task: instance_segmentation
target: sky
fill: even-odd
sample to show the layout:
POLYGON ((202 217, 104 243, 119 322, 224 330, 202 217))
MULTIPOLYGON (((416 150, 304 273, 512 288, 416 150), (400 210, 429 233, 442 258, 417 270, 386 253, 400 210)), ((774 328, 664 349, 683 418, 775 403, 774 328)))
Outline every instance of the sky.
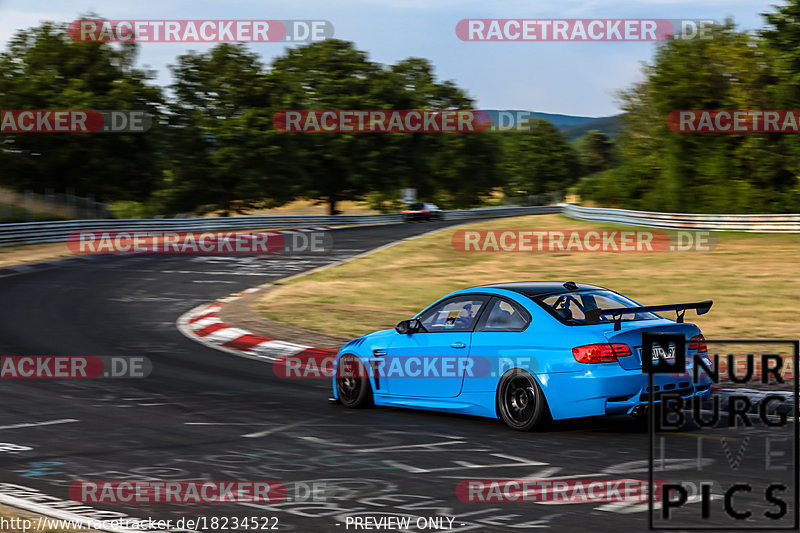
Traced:
MULTIPOLYGON (((657 43, 648 42, 464 42, 456 36, 455 27, 460 19, 505 18, 559 19, 563 18, 732 19, 742 30, 754 30, 763 27, 761 13, 773 11, 772 5, 782 3, 778 0, 624 0, 620 1, 574 0, 280 0, 0 0, 0 46, 4 49, 9 38, 18 30, 38 25, 42 20, 69 22, 91 12, 108 19, 170 20, 179 19, 257 19, 278 20, 301 19, 328 20, 334 25, 334 37, 354 42, 357 48, 368 53, 370 60, 390 65, 411 56, 430 59, 440 80, 452 80, 475 100, 477 109, 515 109, 586 116, 607 116, 620 112, 617 92, 642 79, 641 66, 652 59, 657 43)), ((172 80, 168 67, 177 56, 190 50, 205 51, 214 45, 203 43, 141 43, 139 64, 157 71, 156 83, 167 86, 172 80)), ((247 45, 267 62, 285 52, 286 43, 251 43, 247 45)))

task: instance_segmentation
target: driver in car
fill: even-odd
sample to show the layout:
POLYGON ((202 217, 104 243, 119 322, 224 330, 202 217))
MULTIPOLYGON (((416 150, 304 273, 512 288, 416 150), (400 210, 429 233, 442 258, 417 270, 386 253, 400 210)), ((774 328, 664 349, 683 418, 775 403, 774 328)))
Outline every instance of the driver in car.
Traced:
POLYGON ((471 324, 474 318, 472 307, 473 307, 471 303, 468 303, 463 306, 462 312, 467 314, 462 314, 460 313, 455 323, 455 327, 460 328, 468 328, 471 324))

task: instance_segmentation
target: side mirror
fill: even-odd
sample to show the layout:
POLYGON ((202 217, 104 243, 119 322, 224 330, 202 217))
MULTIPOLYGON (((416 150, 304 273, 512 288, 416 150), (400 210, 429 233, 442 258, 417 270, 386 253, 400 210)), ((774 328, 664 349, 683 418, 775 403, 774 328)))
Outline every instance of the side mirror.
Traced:
POLYGON ((416 332, 421 329, 421 323, 419 319, 410 319, 399 322, 395 328, 398 333, 403 334, 408 334, 416 332))

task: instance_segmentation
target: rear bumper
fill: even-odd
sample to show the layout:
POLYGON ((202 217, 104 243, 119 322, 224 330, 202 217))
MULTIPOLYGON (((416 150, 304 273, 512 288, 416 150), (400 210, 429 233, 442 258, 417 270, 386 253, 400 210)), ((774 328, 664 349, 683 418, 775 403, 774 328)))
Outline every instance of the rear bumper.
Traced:
POLYGON ((411 213, 409 214, 403 214, 404 220, 405 222, 413 221, 417 221, 424 220, 426 221, 439 219, 441 215, 434 213, 411 213))
MULTIPOLYGON (((648 375, 637 371, 626 371, 610 365, 594 365, 592 370, 579 373, 567 373, 539 375, 553 419, 562 419, 604 415, 631 414, 636 407, 649 405, 648 375), (607 368, 596 368, 602 366, 607 368)), ((703 376, 695 385, 690 377, 668 375, 653 375, 654 387, 653 403, 661 403, 662 394, 678 395, 682 398, 687 399, 698 396, 706 400, 710 394, 711 380, 703 376)))
MULTIPOLYGON (((649 392, 645 389, 627 398, 613 397, 606 400, 605 414, 609 415, 620 414, 637 414, 648 408, 649 404, 649 392)), ((656 391, 653 397, 653 404, 656 405, 662 403, 662 396, 666 394, 668 398, 674 398, 680 396, 684 401, 689 400, 694 397, 704 400, 710 399, 710 382, 706 384, 699 384, 681 389, 676 388, 671 390, 656 391)))

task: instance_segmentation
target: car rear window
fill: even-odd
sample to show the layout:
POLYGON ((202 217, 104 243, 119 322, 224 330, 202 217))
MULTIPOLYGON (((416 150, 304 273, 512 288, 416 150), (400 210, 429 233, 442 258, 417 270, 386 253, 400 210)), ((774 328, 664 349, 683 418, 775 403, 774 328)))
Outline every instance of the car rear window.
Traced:
MULTIPOLYGON (((533 298, 537 303, 562 322, 568 325, 586 325, 590 323, 586 321, 585 312, 594 309, 603 309, 639 307, 635 302, 615 292, 602 290, 561 293, 533 298)), ((660 318, 657 314, 646 312, 632 312, 622 314, 622 321, 647 320, 652 320, 660 318)), ((611 323, 614 319, 610 316, 601 316, 597 323, 611 323)))
POLYGON ((423 205, 424 204, 420 203, 409 204, 409 210, 421 210, 423 209, 423 205))

